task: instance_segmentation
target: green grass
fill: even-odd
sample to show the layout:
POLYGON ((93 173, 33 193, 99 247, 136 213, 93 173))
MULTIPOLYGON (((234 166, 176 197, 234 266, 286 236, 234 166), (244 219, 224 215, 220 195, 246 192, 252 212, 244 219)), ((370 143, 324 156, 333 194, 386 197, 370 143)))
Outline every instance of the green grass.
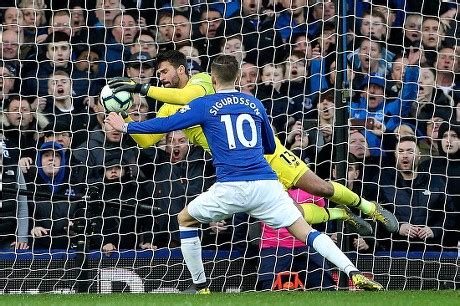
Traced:
POLYGON ((298 305, 307 306, 358 306, 362 305, 377 306, 441 306, 460 305, 460 291, 447 290, 445 291, 397 291, 375 292, 280 292, 246 293, 233 294, 215 293, 211 295, 203 296, 172 294, 109 294, 105 295, 95 294, 63 295, 44 294, 38 295, 6 295, 0 296, 0 305, 44 305, 48 306, 57 305, 95 305, 122 306, 145 305, 181 305, 218 306, 233 305, 238 306, 242 305, 259 306, 267 305, 272 306, 298 305))

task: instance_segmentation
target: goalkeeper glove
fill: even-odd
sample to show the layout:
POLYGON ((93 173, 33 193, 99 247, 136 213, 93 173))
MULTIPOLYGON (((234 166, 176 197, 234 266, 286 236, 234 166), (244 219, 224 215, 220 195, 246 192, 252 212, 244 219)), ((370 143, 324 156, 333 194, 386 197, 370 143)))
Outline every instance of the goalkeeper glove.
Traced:
POLYGON ((147 95, 148 89, 149 91, 150 85, 148 84, 143 84, 137 83, 130 79, 131 78, 123 77, 115 77, 108 82, 109 87, 111 88, 114 93, 116 93, 122 91, 126 91, 134 93, 139 93, 143 95, 147 95))

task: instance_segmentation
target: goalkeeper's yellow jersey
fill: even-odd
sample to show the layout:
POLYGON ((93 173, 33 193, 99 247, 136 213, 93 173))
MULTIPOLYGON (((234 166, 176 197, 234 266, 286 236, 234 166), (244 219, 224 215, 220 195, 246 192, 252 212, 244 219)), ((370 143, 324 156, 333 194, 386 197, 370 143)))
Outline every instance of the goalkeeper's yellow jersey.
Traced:
MULTIPOLYGON (((174 114, 185 105, 192 101, 194 99, 205 95, 209 95, 215 93, 212 83, 210 74, 205 73, 199 73, 192 76, 183 88, 164 88, 151 86, 147 94, 149 97, 165 103, 157 112, 157 117, 167 117, 174 114)), ((201 146, 206 150, 209 151, 209 147, 204 134, 200 126, 195 126, 184 130, 184 132, 190 141, 192 143, 201 146)), ((146 148, 155 144, 163 138, 164 134, 134 134, 130 136, 142 147, 146 148)), ((129 117, 125 121, 132 121, 129 117)))
MULTIPOLYGON (((172 115, 195 98, 215 93, 212 85, 211 76, 206 73, 199 73, 192 76, 183 89, 171 88, 149 87, 148 96, 165 103, 158 111, 157 117, 167 117, 172 115)), ((276 173, 280 181, 286 189, 293 187, 301 176, 308 170, 308 166, 294 154, 282 145, 280 141, 275 137, 276 148, 274 154, 264 156, 276 173)), ((191 143, 200 146, 209 152, 209 147, 201 126, 195 126, 184 130, 191 143)), ((140 134, 136 135, 131 135, 138 144, 143 147, 148 147, 156 143, 162 139, 163 134, 140 134)))

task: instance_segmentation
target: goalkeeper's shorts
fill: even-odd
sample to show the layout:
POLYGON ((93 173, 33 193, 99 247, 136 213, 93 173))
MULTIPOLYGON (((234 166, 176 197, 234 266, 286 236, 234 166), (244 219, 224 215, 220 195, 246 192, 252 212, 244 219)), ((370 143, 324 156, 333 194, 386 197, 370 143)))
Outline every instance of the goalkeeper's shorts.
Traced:
POLYGON ((289 189, 295 186, 298 181, 302 175, 306 173, 309 169, 307 165, 293 153, 282 145, 276 137, 276 148, 274 154, 269 155, 265 155, 266 160, 267 160, 274 171, 277 175, 279 180, 283 185, 285 189, 289 189))

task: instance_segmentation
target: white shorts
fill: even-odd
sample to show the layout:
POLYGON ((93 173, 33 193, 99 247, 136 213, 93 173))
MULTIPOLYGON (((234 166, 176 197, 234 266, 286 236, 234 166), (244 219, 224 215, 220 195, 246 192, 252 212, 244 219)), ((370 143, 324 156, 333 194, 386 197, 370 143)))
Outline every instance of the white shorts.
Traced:
POLYGON ((280 228, 287 227, 293 224, 296 220, 302 216, 293 201, 278 180, 260 180, 258 181, 252 181, 230 182, 216 183, 203 193, 189 203, 188 208, 189 214, 198 221, 202 223, 206 223, 223 220, 229 218, 235 213, 244 212, 266 223, 270 226, 276 228, 280 228))

